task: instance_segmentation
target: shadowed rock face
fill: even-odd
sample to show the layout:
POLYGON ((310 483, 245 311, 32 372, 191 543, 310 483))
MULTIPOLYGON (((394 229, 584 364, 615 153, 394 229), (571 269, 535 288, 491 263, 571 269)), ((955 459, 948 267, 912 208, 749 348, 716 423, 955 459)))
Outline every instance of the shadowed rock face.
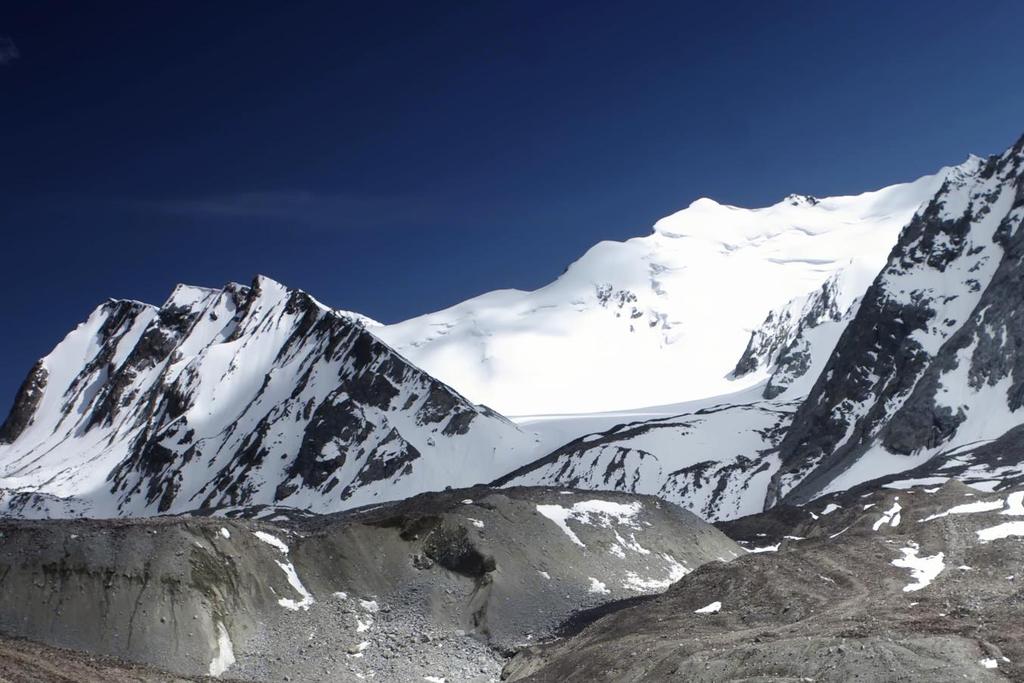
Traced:
POLYGON ((732 373, 737 378, 763 368, 772 374, 762 396, 767 399, 773 399, 782 394, 792 381, 806 373, 810 366, 806 331, 815 328, 825 322, 837 322, 843 319, 845 312, 839 303, 842 278, 837 275, 830 278, 817 290, 809 295, 790 302, 780 310, 770 312, 760 327, 752 332, 747 346, 732 373))
POLYGON ((516 655, 502 673, 509 680, 552 681, 628 680, 757 681, 840 680, 890 681, 1019 680, 1024 676, 1024 628, 1020 619, 1019 575, 1024 549, 1019 537, 988 540, 987 531, 1014 520, 1024 520, 1024 509, 1011 503, 1012 491, 986 495, 953 481, 941 488, 905 490, 875 489, 865 494, 831 496, 803 509, 781 506, 765 513, 719 525, 749 548, 778 546, 778 551, 754 553, 729 563, 707 563, 663 593, 624 606, 550 644, 528 648, 516 655))
POLYGON ((1001 491, 1018 486, 1024 485, 1024 425, 1020 425, 1009 430, 996 439, 973 446, 958 449, 953 453, 946 454, 942 453, 915 468, 879 478, 851 488, 850 493, 866 491, 878 486, 904 486, 910 484, 938 486, 952 479, 973 486, 982 491, 1001 491))
POLYGON ((255 508, 233 512, 234 518, 175 517, 132 520, 0 520, 0 634, 151 665, 186 675, 206 674, 233 658, 224 675, 252 680, 357 679, 356 673, 388 680, 420 680, 427 674, 457 680, 486 680, 497 675, 503 653, 550 634, 575 611, 660 590, 705 562, 741 555, 742 549, 711 526, 675 506, 650 497, 606 493, 517 488, 498 491, 480 487, 419 496, 395 504, 325 516, 281 508, 255 508))
POLYGON ((901 467, 900 457, 944 450, 974 441, 996 438, 1021 420, 1007 415, 1021 407, 1022 360, 1014 350, 1024 342, 1019 303, 1024 295, 1024 239, 1019 228, 1024 214, 1024 138, 1011 149, 951 178, 904 230, 886 265, 866 294, 855 318, 850 322, 812 392, 799 409, 779 449, 783 464, 768 500, 806 501, 865 457, 884 458, 890 472, 911 468, 921 460, 908 459, 901 467))
POLYGON ((19 389, 12 410, 0 428, 0 443, 12 443, 29 424, 46 387, 47 372, 41 361, 37 361, 19 389))
POLYGON ((307 295, 260 276, 250 288, 231 284, 220 291, 180 286, 160 309, 135 302, 107 302, 32 369, 0 434, 0 483, 7 512, 17 514, 142 515, 236 505, 281 503, 327 511, 398 498, 434 488, 483 482, 518 466, 528 439, 512 423, 476 406, 410 364, 373 335, 355 317, 328 309, 307 295))

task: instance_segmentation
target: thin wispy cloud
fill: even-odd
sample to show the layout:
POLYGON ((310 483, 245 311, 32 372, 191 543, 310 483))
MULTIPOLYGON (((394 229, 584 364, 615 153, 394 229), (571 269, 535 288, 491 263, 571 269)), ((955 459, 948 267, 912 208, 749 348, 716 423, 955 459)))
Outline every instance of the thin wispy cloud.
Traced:
POLYGON ((8 36, 0 36, 0 66, 6 66, 20 58, 20 52, 12 38, 8 36))
POLYGON ((150 200, 131 200, 120 203, 130 209, 201 219, 274 220, 300 226, 327 228, 369 228, 415 221, 437 203, 424 198, 406 197, 363 197, 335 194, 323 194, 304 191, 272 191, 268 192, 250 192, 206 197, 150 200))

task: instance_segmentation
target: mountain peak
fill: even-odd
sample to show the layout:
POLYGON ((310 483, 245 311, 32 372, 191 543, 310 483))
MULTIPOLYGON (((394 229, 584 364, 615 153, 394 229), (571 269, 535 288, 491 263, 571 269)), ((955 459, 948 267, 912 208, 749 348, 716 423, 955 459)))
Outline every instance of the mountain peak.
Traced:
POLYGON ((398 498, 449 485, 485 482, 520 464, 531 445, 518 427, 471 404, 455 391, 420 370, 366 330, 365 321, 319 304, 312 296, 259 275, 249 288, 229 284, 220 290, 179 285, 161 309, 134 303, 104 304, 33 368, 0 435, 0 487, 74 499, 73 507, 99 516, 148 514, 258 503, 278 503, 328 511, 398 498))
POLYGON ((700 197, 690 203, 688 208, 694 210, 713 210, 722 207, 723 205, 713 199, 706 197, 700 197))
POLYGON ((819 199, 814 196, 794 193, 786 196, 784 203, 794 206, 814 206, 819 203, 819 199))
POLYGON ((195 305, 212 296, 217 294, 220 290, 210 288, 180 283, 175 286, 167 300, 162 304, 161 308, 169 308, 178 307, 187 308, 195 305))

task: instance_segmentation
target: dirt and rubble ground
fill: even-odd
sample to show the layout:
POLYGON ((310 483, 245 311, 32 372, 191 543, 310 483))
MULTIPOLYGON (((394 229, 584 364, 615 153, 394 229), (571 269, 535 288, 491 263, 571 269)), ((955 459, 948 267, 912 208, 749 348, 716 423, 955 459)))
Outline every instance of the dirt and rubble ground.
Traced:
POLYGON ((730 563, 709 562, 659 596, 639 599, 633 604, 600 617, 564 639, 522 650, 503 672, 508 680, 554 681, 595 680, 625 681, 674 679, 692 681, 957 681, 1024 680, 1024 535, 984 541, 984 530, 1024 521, 1024 511, 1008 502, 1010 491, 984 493, 953 482, 940 488, 905 490, 880 489, 866 494, 832 496, 800 509, 790 508, 719 525, 750 548, 780 548, 751 554, 730 563), (956 508, 957 512, 922 521, 956 508))
POLYGON ((0 520, 0 634, 73 650, 114 657, 191 677, 213 674, 253 681, 449 680, 479 682, 497 680, 508 655, 524 645, 552 637, 570 615, 612 601, 658 592, 705 562, 741 556, 743 549, 714 527, 675 506, 649 496, 539 488, 493 489, 483 487, 422 495, 394 504, 321 517, 285 510, 250 510, 261 518, 175 517, 129 520, 0 520))
MULTIPOLYGON (((317 601, 306 610, 279 610, 239 631, 233 662, 219 680, 298 681, 328 680, 567 681, 905 681, 918 682, 1024 680, 1024 488, 985 492, 952 481, 944 486, 864 490, 829 496, 802 508, 785 507, 716 526, 751 552, 733 560, 724 536, 684 515, 676 523, 645 516, 635 525, 652 524, 645 543, 663 548, 664 535, 687 534, 695 553, 722 555, 699 566, 659 596, 588 592, 578 584, 599 570, 610 572, 608 544, 622 528, 568 521, 586 552, 556 525, 527 511, 536 506, 594 500, 594 493, 542 491, 507 494, 480 490, 436 495, 342 517, 280 519, 277 533, 291 545, 289 556, 317 601), (525 576, 562 573, 566 594, 552 609, 551 598, 525 576), (458 533, 441 548, 430 544, 430 529, 459 529, 458 518, 489 532, 472 538, 458 533), (350 593, 328 591, 329 569, 339 578, 361 572, 365 583, 349 581, 350 593), (340 556, 328 554, 348 542, 367 546, 340 556), (396 557, 409 555, 409 567, 388 566, 396 557), (517 550, 524 532, 532 539, 528 551, 517 550), (472 623, 482 604, 488 616, 472 623), (530 613, 535 615, 536 632, 529 631, 530 613)), ((92 682, 212 680, 195 671, 179 676, 109 657, 3 637, 0 641, 0 681, 92 682)), ((254 530, 273 528, 239 520, 56 522, 63 535, 109 534, 108 526, 134 538, 138 525, 172 547, 203 545, 229 527, 236 561, 264 548, 242 540, 254 530)), ((18 586, 82 591, 84 585, 65 571, 58 585, 39 577, 62 576, 51 567, 40 575, 29 571, 18 586)), ((142 603, 152 622, 160 623, 161 598, 153 596, 142 603)), ((16 552, 3 578, 10 589, 12 566, 32 562, 16 552)), ((57 612, 82 615, 66 594, 57 612)), ((162 565, 166 580, 184 565, 152 563, 150 571, 162 565)), ((249 567, 254 576, 271 570, 259 561, 249 567)), ((32 606, 38 597, 28 589, 19 599, 32 606)), ((39 540, 40 527, 34 522, 26 539, 39 540)), ((4 523, 5 542, 12 541, 12 523, 4 523)))
POLYGON ((183 683, 187 681, 199 681, 205 679, 175 676, 151 668, 114 659, 65 649, 51 647, 28 641, 0 637, 0 680, 4 683, 183 683))

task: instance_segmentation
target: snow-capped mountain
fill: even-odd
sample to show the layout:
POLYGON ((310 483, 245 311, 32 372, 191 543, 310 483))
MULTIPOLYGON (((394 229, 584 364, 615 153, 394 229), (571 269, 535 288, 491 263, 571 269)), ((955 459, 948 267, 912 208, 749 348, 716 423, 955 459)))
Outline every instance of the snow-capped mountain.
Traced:
MULTIPOLYGON (((1017 303, 1022 297, 1017 227, 1024 209, 1020 144, 987 162, 977 158, 910 183, 856 196, 816 199, 794 195, 769 208, 744 210, 703 199, 658 223, 648 237, 598 244, 550 285, 534 292, 497 291, 404 323, 384 326, 356 313, 334 310, 266 278, 217 290, 180 286, 161 308, 130 301, 108 301, 32 369, 0 434, 0 508, 21 515, 132 515, 265 504, 331 511, 456 486, 488 482, 608 489, 662 496, 710 519, 731 519, 784 499, 797 501, 915 467, 954 447, 963 455, 1019 424, 1017 303), (518 426, 482 404, 484 400, 517 415, 518 426)), ((976 462, 1006 464, 983 451, 976 462)))
POLYGON ((271 503, 324 511, 401 498, 420 492, 490 480, 525 462, 533 440, 504 418, 469 401, 415 367, 366 330, 361 317, 331 310, 306 294, 259 276, 250 287, 229 285, 220 291, 180 285, 160 308, 132 301, 107 301, 34 366, 18 394, 14 408, 0 430, 0 483, 6 509, 23 514, 139 515, 227 506, 271 503))
POLYGON ((501 290, 485 294, 442 311, 374 329, 375 333, 419 366, 473 400, 512 416, 604 411, 689 401, 734 392, 765 380, 771 372, 770 365, 757 365, 754 372, 733 374, 737 361, 768 313, 820 290, 831 277, 844 286, 832 292, 841 313, 861 294, 881 268, 900 231, 920 205, 941 186, 949 170, 862 195, 819 199, 794 195, 773 206, 753 210, 723 205, 705 198, 658 222, 650 235, 621 242, 602 242, 591 249, 557 280, 536 291, 501 290))
POLYGON ((1019 450, 1019 429, 1002 435, 1024 422, 1017 355, 1024 336, 1016 321, 1024 296, 1024 244, 1018 230, 1024 211, 1021 142, 1005 154, 986 161, 976 158, 944 172, 937 191, 909 220, 886 264, 869 288, 843 271, 825 281, 819 289, 774 309, 753 333, 732 375, 768 377, 745 391, 691 403, 679 415, 627 421, 611 428, 599 427, 498 482, 520 484, 537 483, 655 493, 711 519, 731 519, 783 500, 798 502, 916 467, 910 479, 940 483, 953 476, 1000 487, 1024 476, 1019 450), (1001 437, 1003 457, 984 444, 1001 437))
POLYGON ((803 398, 807 395, 857 308, 860 299, 848 300, 854 290, 845 280, 845 271, 828 279, 817 291, 797 298, 769 314, 761 328, 753 332, 733 374, 768 374, 768 379, 740 392, 685 403, 602 415, 556 417, 523 422, 522 427, 539 431, 545 443, 555 434, 582 433, 548 455, 494 482, 500 485, 551 485, 652 494, 676 503, 711 521, 725 520, 760 512, 780 463, 777 448, 803 398))
MULTIPOLYGON (((966 451, 1000 437, 1024 421, 1024 368, 1020 349, 1024 341, 1021 306, 1024 301, 1024 233, 1024 137, 1005 153, 961 167, 947 178, 938 192, 904 229, 886 265, 867 292, 855 317, 846 328, 821 377, 800 409, 779 448, 784 467, 777 477, 771 496, 799 502, 824 491, 842 490, 868 479, 910 469, 942 453, 949 457, 951 469, 958 466, 956 451, 966 451)), ((1009 468, 1020 474, 1020 462, 1009 468)))

